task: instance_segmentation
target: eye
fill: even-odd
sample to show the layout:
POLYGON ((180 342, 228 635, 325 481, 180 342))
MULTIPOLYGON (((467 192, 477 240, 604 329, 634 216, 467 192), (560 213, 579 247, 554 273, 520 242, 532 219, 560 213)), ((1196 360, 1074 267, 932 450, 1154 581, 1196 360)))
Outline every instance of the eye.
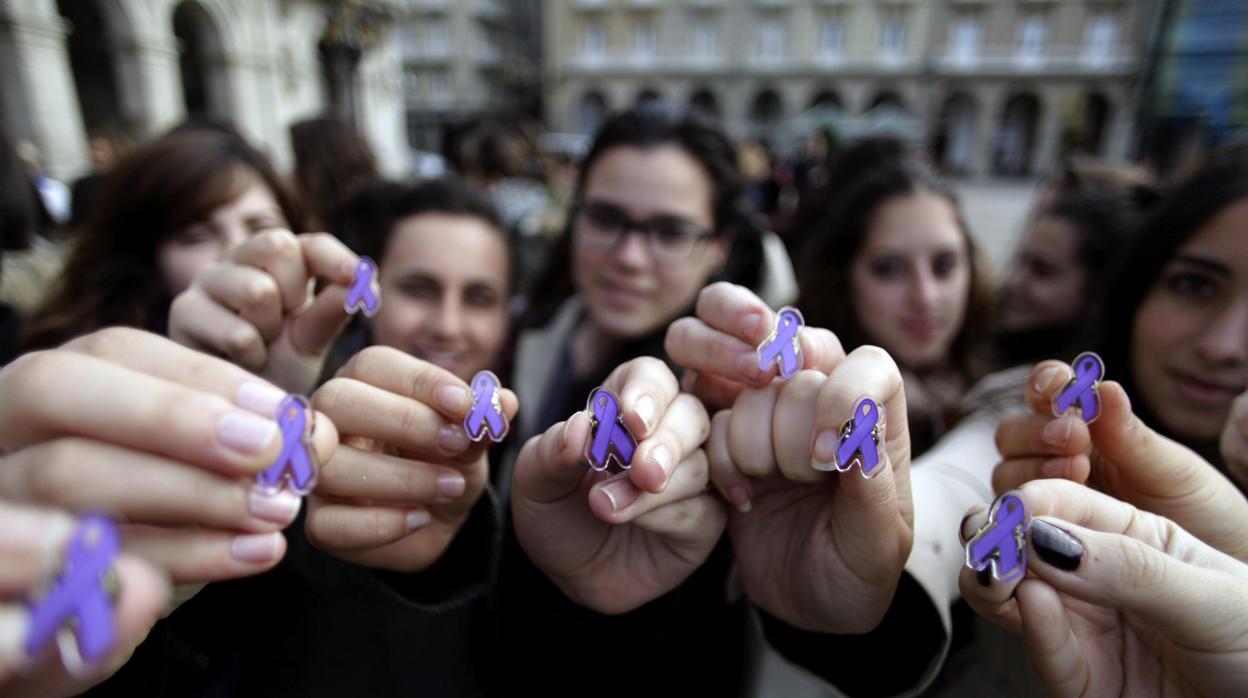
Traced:
POLYGON ((440 290, 438 284, 432 280, 427 278, 415 278, 402 281, 399 285, 399 291, 404 295, 412 298, 430 300, 435 299, 439 296, 440 290))
POLYGON ((477 286, 473 285, 467 289, 464 296, 464 300, 466 305, 477 308, 495 308, 500 302, 501 296, 492 288, 485 286, 477 286))
POLYGON ((1213 297, 1218 292, 1218 282, 1213 278, 1203 274, 1192 272, 1179 272, 1170 276, 1167 280, 1167 285, 1173 292, 1182 297, 1203 300, 1213 297))
POLYGON ((932 269, 935 276, 939 278, 947 278, 958 268, 959 264, 958 256, 954 253, 943 253, 935 258, 932 263, 932 269))
POLYGON ((210 225, 202 223, 197 223, 189 226, 178 232, 173 238, 176 243, 188 246, 214 242, 217 238, 216 230, 210 225))
POLYGON ((584 211, 586 219, 593 227, 609 231, 619 230, 626 225, 629 219, 622 210, 610 205, 602 204, 591 204, 586 206, 584 211))
POLYGON ((897 257, 883 257, 869 261, 868 268, 872 276, 881 280, 892 280, 900 278, 903 274, 905 270, 903 261, 897 257))
POLYGON ((253 234, 273 229, 283 229, 289 227, 285 221, 275 217, 265 216, 247 220, 247 225, 249 230, 253 234))

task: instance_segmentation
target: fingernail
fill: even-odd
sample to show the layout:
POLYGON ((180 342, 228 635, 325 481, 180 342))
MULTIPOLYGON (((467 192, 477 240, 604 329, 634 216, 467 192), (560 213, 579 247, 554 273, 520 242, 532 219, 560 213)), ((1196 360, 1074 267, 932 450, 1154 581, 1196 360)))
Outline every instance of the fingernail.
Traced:
POLYGON ((628 480, 626 472, 623 477, 618 477, 605 483, 599 487, 598 492, 605 496, 612 512, 619 512, 636 502, 642 492, 628 480))
POLYGON ((992 580, 991 572, 990 568, 985 568, 976 572, 976 579, 979 585, 986 588, 991 586, 992 580))
POLYGON ((750 489, 744 485, 737 485, 732 487, 728 491, 728 499, 740 512, 747 513, 752 509, 752 505, 750 489))
POLYGON ((268 416, 275 414, 279 404, 287 396, 285 392, 271 385, 255 381, 249 381, 240 385, 235 397, 235 404, 246 410, 268 416))
POLYGON ((658 405, 657 400, 652 396, 648 394, 643 394, 637 401, 634 406, 634 411, 641 420, 645 426, 647 434, 651 432, 655 426, 657 421, 658 405))
POLYGON ((1057 389, 1061 383, 1064 383, 1068 378, 1068 374, 1063 368, 1056 366, 1052 366, 1045 369, 1036 379, 1033 384, 1033 389, 1038 393, 1042 395, 1057 389))
POLYGON ((429 512, 424 510, 410 511, 406 516, 406 526, 409 533, 429 524, 432 518, 429 512))
POLYGON ((741 336, 750 339, 756 336, 764 319, 762 313, 751 313, 743 318, 740 325, 741 336))
POLYGON ((1046 563, 1061 570, 1070 571, 1077 569, 1084 553, 1084 549, 1080 541, 1066 531, 1041 519, 1033 519, 1031 526, 1031 542, 1038 556, 1046 563))
POLYGON ((673 458, 670 449, 664 444, 661 443, 651 450, 650 455, 651 459, 662 469, 665 481, 670 476, 673 466, 673 458))
POLYGON ((262 520, 285 525, 294 520, 300 510, 302 498, 285 488, 274 493, 268 493, 258 488, 253 488, 249 494, 249 510, 252 515, 262 520))
POLYGON ((971 511, 964 516, 959 523, 958 532, 959 538, 962 545, 965 546, 969 538, 966 533, 966 526, 969 520, 979 512, 971 511))
POLYGON ((246 455, 255 455, 261 453, 270 442, 278 436, 278 426, 273 420, 259 416, 250 412, 229 411, 218 420, 218 440, 227 447, 246 455))
POLYGON ((465 451, 469 446, 471 442, 460 426, 452 424, 448 424, 443 426, 439 429, 438 438, 438 444, 445 452, 455 454, 465 451))
POLYGON ((435 399, 440 407, 445 411, 454 412, 464 411, 467 407, 468 395, 468 391, 461 387, 454 385, 443 385, 436 389, 434 395, 435 399))
POLYGON ((814 460, 823 465, 830 465, 834 463, 837 446, 840 436, 838 432, 834 430, 825 430, 818 435, 815 441, 812 451, 812 456, 814 460))
POLYGON ((758 358, 756 353, 750 352, 741 356, 738 361, 738 371, 741 376, 747 380, 755 380, 762 374, 758 366, 758 358))
POLYGON ((248 563, 264 563, 273 561, 278 557, 281 538, 281 533, 275 533, 240 535, 231 540, 230 549, 231 556, 238 561, 248 563))
POLYGON ((1067 445, 1073 425, 1073 419, 1055 419, 1046 424, 1042 431, 1041 438, 1044 443, 1057 447, 1063 448, 1067 445))
POLYGON ((439 496, 453 499, 462 496, 466 490, 466 481, 463 475, 456 473, 448 473, 437 476, 437 492, 439 496))
POLYGON ((1045 478, 1061 478, 1065 477, 1068 470, 1068 466, 1070 462, 1071 458, 1058 458, 1054 459, 1050 459, 1044 463, 1041 469, 1041 475, 1045 478))

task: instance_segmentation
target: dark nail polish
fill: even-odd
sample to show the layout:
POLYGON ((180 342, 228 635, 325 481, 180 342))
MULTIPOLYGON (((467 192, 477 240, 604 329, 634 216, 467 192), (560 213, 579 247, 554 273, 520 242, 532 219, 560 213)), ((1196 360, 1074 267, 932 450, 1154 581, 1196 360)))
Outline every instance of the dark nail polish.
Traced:
POLYGON ((1066 531, 1041 519, 1034 519, 1031 524, 1031 542, 1038 556, 1046 563, 1061 570, 1070 571, 1077 569, 1084 553, 1084 549, 1080 541, 1066 531))
POLYGON ((976 575, 976 579, 979 584, 985 588, 990 587, 992 582, 991 569, 986 567, 985 569, 977 571, 976 575))

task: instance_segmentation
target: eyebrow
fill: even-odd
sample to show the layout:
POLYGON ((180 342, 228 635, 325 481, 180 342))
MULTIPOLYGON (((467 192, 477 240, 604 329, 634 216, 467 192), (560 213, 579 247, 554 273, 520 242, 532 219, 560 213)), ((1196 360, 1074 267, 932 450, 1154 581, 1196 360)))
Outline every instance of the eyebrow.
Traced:
POLYGON ((1232 272, 1230 268, 1224 264, 1207 258, 1188 254, 1180 254, 1175 257, 1174 262, 1185 264, 1201 268, 1209 272, 1228 277, 1232 276, 1232 272))

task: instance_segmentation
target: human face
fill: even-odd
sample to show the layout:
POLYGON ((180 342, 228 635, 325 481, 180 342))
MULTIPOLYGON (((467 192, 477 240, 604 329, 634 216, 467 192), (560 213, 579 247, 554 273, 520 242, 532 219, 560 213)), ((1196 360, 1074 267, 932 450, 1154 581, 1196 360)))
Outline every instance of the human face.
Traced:
POLYGON ((948 358, 950 348, 964 322, 971 279, 968 247, 953 207, 944 197, 928 193, 917 193, 887 200, 871 217, 863 248, 851 264, 850 279, 855 313, 868 337, 891 353, 901 366, 911 369, 923 369, 948 358))
POLYGON ((265 230, 287 228, 289 224, 269 187, 258 177, 246 173, 238 175, 247 177, 249 183, 234 199, 212 210, 205 220, 198 221, 175 233, 157 247, 157 265, 170 296, 175 296, 188 288, 198 270, 223 258, 228 251, 252 235, 265 230))
MULTIPOLYGON (((626 231, 614 245, 602 245, 587 234, 588 221, 578 214, 573 223, 573 279, 593 323, 602 333, 623 339, 638 338, 659 329, 693 304, 696 294, 726 259, 728 244, 722 237, 698 241, 684 259, 664 259, 655 254, 648 238, 634 230, 626 231)), ((677 219, 706 230, 713 230, 713 185, 705 169, 689 154, 673 144, 646 149, 624 146, 608 149, 591 166, 580 201, 587 205, 604 204, 619 209, 634 221, 652 221, 660 218, 677 219)))
POLYGON ((380 283, 384 302, 378 314, 370 320, 374 342, 393 347, 440 366, 468 382, 477 371, 490 367, 504 340, 507 329, 507 301, 510 278, 508 253, 502 233, 475 216, 434 213, 424 213, 401 220, 395 227, 380 265, 380 283))
POLYGON ((1248 234, 1248 198, 1226 207, 1181 245, 1144 298, 1134 318, 1130 354, 1135 389, 1161 424, 1178 438, 1190 444, 1217 440, 1235 397, 1248 389, 1248 234))
POLYGON ((1000 322, 1007 331, 1017 331, 1064 326, 1072 322, 1079 313, 1086 280, 1085 268, 1078 258, 1077 234, 1071 226, 1062 220, 1050 217, 1042 217, 1036 221, 1002 287, 1000 322))

